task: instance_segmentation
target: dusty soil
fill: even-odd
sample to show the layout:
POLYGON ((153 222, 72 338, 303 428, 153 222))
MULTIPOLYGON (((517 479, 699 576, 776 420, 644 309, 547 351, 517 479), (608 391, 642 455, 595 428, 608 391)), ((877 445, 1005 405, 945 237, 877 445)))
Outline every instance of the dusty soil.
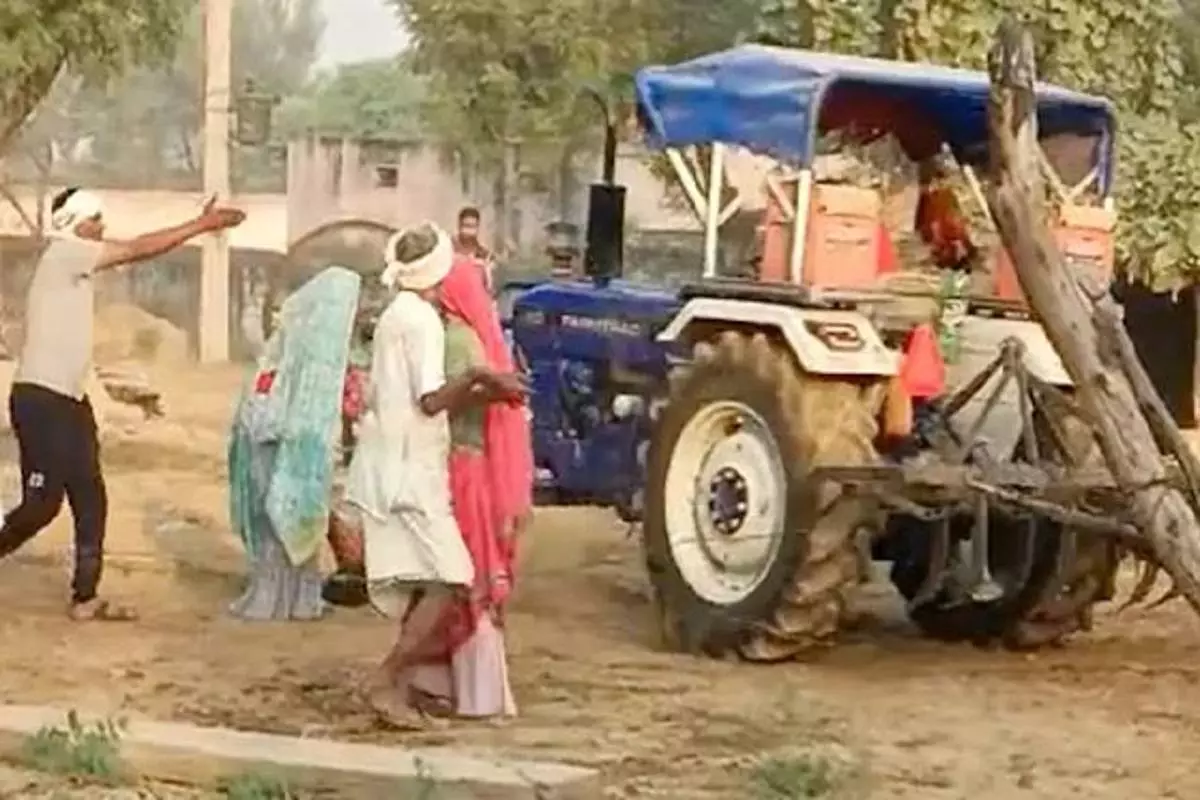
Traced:
POLYGON ((0 798, 18 800, 216 800, 217 796, 182 787, 157 784, 132 787, 109 787, 72 781, 59 777, 41 774, 10 766, 0 765, 0 798))
MULTIPOLYGON (((1200 625, 1186 606, 1098 615, 1096 631, 1064 649, 1028 656, 940 645, 917 638, 884 588, 875 592, 871 605, 883 609, 839 648, 809 663, 764 668, 695 659, 660 651, 635 544, 611 518, 600 512, 543 510, 526 543, 510 634, 512 672, 522 716, 505 725, 465 724, 419 737, 377 731, 355 697, 354 684, 385 648, 390 631, 369 612, 339 611, 317 624, 248 625, 225 618, 224 608, 239 590, 241 551, 227 529, 223 481, 226 420, 240 378, 235 370, 194 369, 155 376, 165 392, 168 418, 105 444, 111 503, 107 592, 137 603, 145 618, 135 625, 74 625, 63 616, 69 525, 67 515, 23 552, 0 565, 0 638, 7 652, 0 670, 0 695, 4 700, 386 743, 443 744, 593 765, 603 769, 612 797, 754 798, 750 773, 764 754, 797 752, 811 764, 825 758, 850 776, 842 787, 860 796, 930 800, 969 798, 1200 798, 1200 775, 1193 766, 1200 747, 1200 625)), ((792 777, 808 770, 793 760, 792 777)))

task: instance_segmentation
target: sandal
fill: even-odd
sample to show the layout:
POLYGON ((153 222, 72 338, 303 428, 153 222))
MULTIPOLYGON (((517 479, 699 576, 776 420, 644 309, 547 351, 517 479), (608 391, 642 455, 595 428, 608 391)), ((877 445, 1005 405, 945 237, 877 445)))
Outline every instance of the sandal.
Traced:
POLYGON ((76 621, 125 622, 137 621, 139 617, 135 609, 119 605, 107 600, 89 601, 89 602, 72 604, 69 612, 70 618, 76 621))

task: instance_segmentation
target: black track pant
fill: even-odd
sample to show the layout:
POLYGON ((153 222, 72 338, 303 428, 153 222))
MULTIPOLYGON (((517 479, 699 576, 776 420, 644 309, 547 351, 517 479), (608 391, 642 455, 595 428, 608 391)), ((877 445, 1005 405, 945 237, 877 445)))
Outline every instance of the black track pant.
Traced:
POLYGON ((18 444, 23 491, 21 503, 6 515, 0 531, 0 558, 10 555, 52 522, 60 510, 65 496, 70 506, 74 520, 75 565, 72 592, 73 603, 87 602, 95 598, 102 571, 107 509, 107 493, 100 466, 98 434, 92 406, 86 397, 81 401, 33 384, 14 383, 9 397, 9 414, 18 444))

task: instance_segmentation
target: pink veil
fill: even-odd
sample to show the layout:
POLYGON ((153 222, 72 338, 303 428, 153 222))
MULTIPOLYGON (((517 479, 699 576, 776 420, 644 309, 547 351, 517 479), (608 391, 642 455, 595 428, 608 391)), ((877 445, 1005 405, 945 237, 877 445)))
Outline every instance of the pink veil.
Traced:
MULTIPOLYGON (((527 513, 531 508, 534 471, 530 429, 524 405, 493 403, 487 407, 485 419, 485 459, 492 497, 501 531, 507 533, 515 520, 527 513)), ((481 340, 488 366, 497 372, 514 372, 514 367, 511 355, 503 335, 495 305, 486 287, 481 265, 471 256, 456 256, 452 269, 439 288, 440 299, 445 311, 467 323, 481 340)))

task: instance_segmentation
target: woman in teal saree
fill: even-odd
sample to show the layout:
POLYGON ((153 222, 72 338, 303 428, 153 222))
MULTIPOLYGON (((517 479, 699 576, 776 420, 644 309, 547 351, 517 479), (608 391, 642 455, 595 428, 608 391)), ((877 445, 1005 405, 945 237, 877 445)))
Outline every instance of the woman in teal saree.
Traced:
POLYGON ((319 618, 325 611, 318 555, 326 534, 334 483, 335 458, 341 431, 343 384, 346 376, 361 281, 356 273, 335 266, 318 274, 283 302, 279 322, 239 402, 233 423, 229 451, 230 520, 246 549, 250 570, 246 591, 229 609, 234 616, 250 620, 305 620, 319 618))

